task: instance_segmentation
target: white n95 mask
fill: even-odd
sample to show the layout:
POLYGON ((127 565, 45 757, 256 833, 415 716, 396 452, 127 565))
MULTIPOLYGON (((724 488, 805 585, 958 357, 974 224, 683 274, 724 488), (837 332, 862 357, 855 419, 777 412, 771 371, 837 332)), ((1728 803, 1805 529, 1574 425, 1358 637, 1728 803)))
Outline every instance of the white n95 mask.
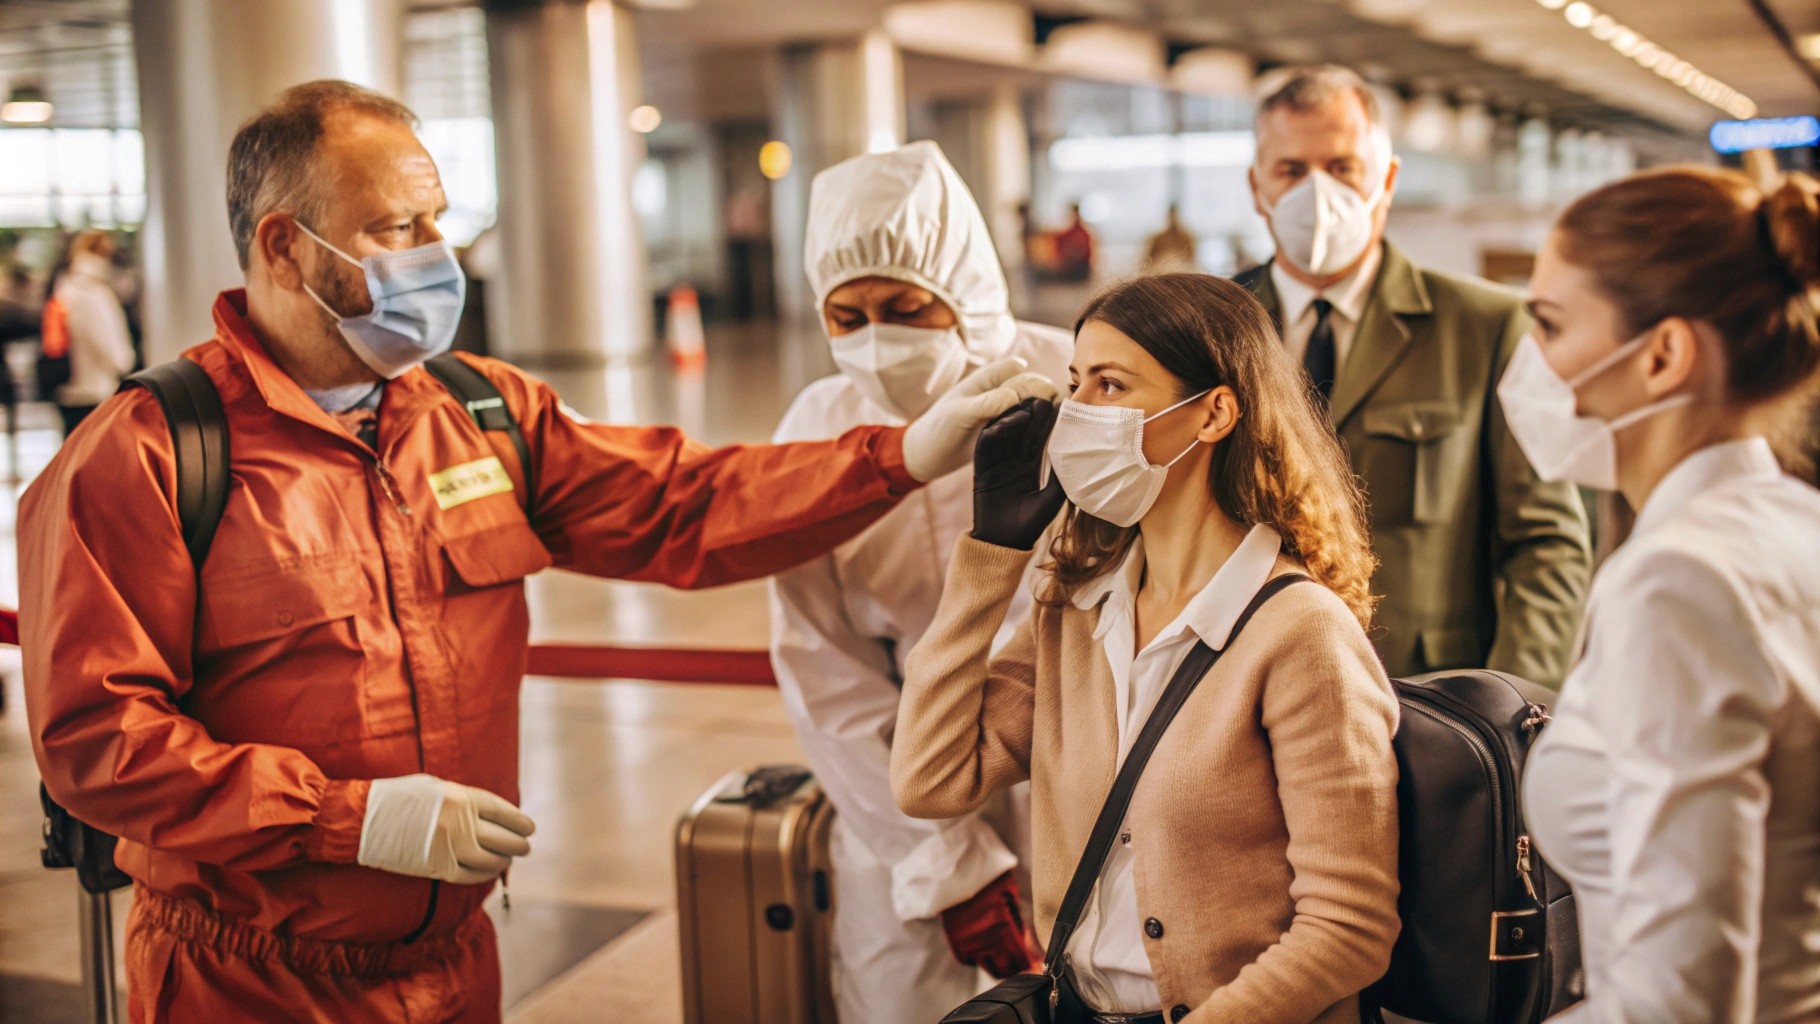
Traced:
POLYGON ((1066 497, 1085 513, 1124 528, 1139 522, 1159 496, 1169 468, 1200 444, 1198 438, 1167 464, 1151 465, 1143 455, 1143 425, 1201 398, 1209 392, 1204 391, 1147 418, 1139 408, 1089 405, 1072 400, 1062 402, 1044 457, 1060 482, 1066 497))
POLYGON ((961 379, 968 367, 968 354, 956 328, 925 328, 898 324, 874 322, 850 333, 830 338, 833 358, 840 369, 866 397, 889 412, 906 420, 916 419, 961 379))
POLYGON ((1341 272, 1364 255, 1372 239, 1374 211, 1386 192, 1382 180, 1370 199, 1317 168, 1280 196, 1274 204, 1266 206, 1266 213, 1284 259, 1316 278, 1341 272))
POLYGON ((1608 421, 1577 414, 1577 389, 1637 351, 1649 338, 1644 333, 1568 380, 1561 377, 1547 361, 1533 335, 1526 336, 1520 343, 1498 385, 1498 395, 1507 422, 1517 444, 1541 480, 1567 482, 1608 492, 1617 489, 1616 433, 1652 415, 1693 401, 1690 394, 1674 395, 1608 421))
POLYGON ((372 303, 371 312, 351 317, 333 309, 305 283, 304 289, 336 322, 353 353, 384 379, 394 379, 432 357, 451 349, 465 300, 465 276, 449 244, 441 240, 409 249, 383 251, 358 260, 299 223, 304 233, 342 259, 362 269, 372 303))

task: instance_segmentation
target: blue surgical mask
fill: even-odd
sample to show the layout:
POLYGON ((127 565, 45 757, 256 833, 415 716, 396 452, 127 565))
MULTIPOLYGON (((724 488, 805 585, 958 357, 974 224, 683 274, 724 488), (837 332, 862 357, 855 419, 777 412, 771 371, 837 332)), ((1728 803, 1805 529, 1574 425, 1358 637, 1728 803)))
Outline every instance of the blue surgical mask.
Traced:
POLYGON ((299 223, 304 233, 341 258, 363 269, 373 309, 362 316, 346 316, 333 309, 305 283, 305 291, 334 318, 354 353, 377 374, 391 380, 451 347, 465 299, 465 277, 449 244, 442 240, 409 249, 384 251, 357 260, 299 223))

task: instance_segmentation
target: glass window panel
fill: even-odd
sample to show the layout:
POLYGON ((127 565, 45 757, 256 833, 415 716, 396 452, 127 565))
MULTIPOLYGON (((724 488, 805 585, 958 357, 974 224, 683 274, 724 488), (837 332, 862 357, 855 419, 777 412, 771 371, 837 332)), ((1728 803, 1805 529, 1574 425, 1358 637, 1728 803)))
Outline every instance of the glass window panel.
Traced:
POLYGON ((0 129, 0 194, 41 194, 48 191, 50 178, 49 163, 51 140, 51 131, 43 129, 0 129))
POLYGON ((53 159, 54 186, 58 192, 82 195, 106 194, 112 191, 114 163, 113 152, 113 131, 99 129, 70 129, 54 131, 55 151, 53 159))

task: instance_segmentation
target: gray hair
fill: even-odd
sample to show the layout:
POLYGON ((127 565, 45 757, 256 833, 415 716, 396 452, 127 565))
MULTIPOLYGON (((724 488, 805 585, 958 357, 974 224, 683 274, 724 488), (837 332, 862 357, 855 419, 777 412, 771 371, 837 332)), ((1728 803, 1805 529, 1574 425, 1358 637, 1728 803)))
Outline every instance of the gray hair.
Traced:
POLYGON ((354 112, 389 119, 416 128, 419 119, 406 105, 367 88, 340 80, 320 80, 288 88, 273 104, 242 124, 231 144, 227 170, 227 201, 230 227, 241 268, 248 269, 255 228, 263 217, 274 211, 290 211, 314 230, 320 222, 323 204, 322 177, 315 169, 316 147, 331 113, 354 112))
POLYGON ((1304 113, 1316 110, 1338 97, 1349 95, 1356 96, 1363 108, 1370 126, 1374 143, 1380 150, 1380 157, 1387 162, 1391 151, 1389 131, 1384 119, 1382 104, 1369 84, 1356 72, 1345 66, 1327 64, 1285 67, 1273 70, 1260 78, 1254 125, 1272 111, 1283 110, 1304 113))

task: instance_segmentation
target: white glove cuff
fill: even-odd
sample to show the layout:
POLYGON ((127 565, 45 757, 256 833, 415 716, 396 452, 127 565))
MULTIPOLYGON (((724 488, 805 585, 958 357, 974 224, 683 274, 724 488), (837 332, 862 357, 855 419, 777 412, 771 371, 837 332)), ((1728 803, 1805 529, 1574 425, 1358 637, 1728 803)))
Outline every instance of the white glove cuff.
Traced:
POLYGON ((375 780, 371 783, 357 859, 361 865, 390 871, 420 875, 428 870, 430 848, 447 788, 443 780, 426 773, 403 777, 375 780))
POLYGON ((892 866, 892 905, 900 920, 906 922, 934 918, 947 909, 976 895, 987 885, 1017 865, 1017 858, 992 828, 977 817, 958 820, 953 826, 923 840, 902 860, 892 866))

